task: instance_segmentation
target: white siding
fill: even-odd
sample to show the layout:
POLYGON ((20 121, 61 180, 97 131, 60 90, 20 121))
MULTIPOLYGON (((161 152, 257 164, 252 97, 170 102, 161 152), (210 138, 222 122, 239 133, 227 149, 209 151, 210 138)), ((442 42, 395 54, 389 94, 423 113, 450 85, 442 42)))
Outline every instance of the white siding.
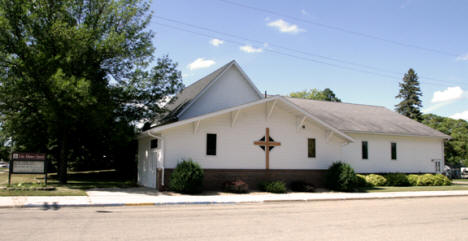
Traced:
POLYGON ((356 172, 368 173, 383 172, 435 172, 435 164, 432 160, 437 159, 442 161, 440 166, 444 167, 443 158, 443 141, 439 138, 417 137, 411 137, 362 134, 348 134, 357 141, 343 147, 343 159, 352 165, 356 172), (361 145, 361 141, 368 141, 368 160, 362 160, 361 145), (397 160, 391 160, 391 142, 397 143, 397 160))
POLYGON ((264 136, 266 127, 270 127, 270 135, 276 141, 281 142, 281 146, 274 148, 270 154, 270 169, 326 169, 331 163, 340 159, 340 147, 343 140, 333 137, 327 142, 327 131, 310 122, 305 121, 306 129, 297 131, 296 126, 297 117, 278 107, 274 110, 270 120, 266 122, 264 103, 241 111, 235 126, 231 128, 231 114, 226 114, 211 118, 202 120, 196 134, 193 133, 193 123, 161 132, 166 145, 165 152, 165 168, 174 168, 181 159, 190 158, 197 162, 204 168, 237 169, 265 169, 265 152, 253 143, 264 136), (217 156, 206 156, 206 133, 217 133, 217 156), (307 138, 315 138, 317 158, 307 158, 307 138))
POLYGON ((179 119, 182 120, 208 113, 255 101, 260 99, 256 91, 241 74, 237 68, 233 65, 211 86, 181 115, 179 119))
POLYGON ((329 131, 318 125, 308 120, 304 123, 305 129, 296 129, 299 117, 279 107, 275 108, 268 122, 265 116, 265 103, 242 109, 233 128, 231 124, 231 113, 202 120, 195 134, 193 123, 169 129, 159 133, 162 137, 159 152, 164 151, 154 158, 155 151, 149 148, 149 138, 139 139, 138 182, 142 185, 150 187, 156 187, 156 161, 161 168, 162 157, 165 168, 175 168, 179 161, 190 158, 197 162, 204 168, 227 169, 265 169, 265 152, 253 143, 265 135, 265 128, 270 128, 270 135, 276 142, 281 142, 281 146, 274 148, 270 154, 270 169, 326 169, 334 162, 340 160, 350 163, 357 173, 412 172, 435 172, 434 159, 441 160, 441 167, 444 167, 443 156, 443 140, 435 138, 392 136, 373 134, 357 134, 347 133, 357 141, 344 145, 344 140, 334 135, 327 139, 329 131), (206 156, 206 133, 217 133, 217 156, 206 156), (316 158, 307 158, 307 138, 316 138, 316 158), (362 160, 361 145, 362 140, 368 141, 368 160, 362 160), (390 142, 397 142, 397 160, 391 160, 390 142))

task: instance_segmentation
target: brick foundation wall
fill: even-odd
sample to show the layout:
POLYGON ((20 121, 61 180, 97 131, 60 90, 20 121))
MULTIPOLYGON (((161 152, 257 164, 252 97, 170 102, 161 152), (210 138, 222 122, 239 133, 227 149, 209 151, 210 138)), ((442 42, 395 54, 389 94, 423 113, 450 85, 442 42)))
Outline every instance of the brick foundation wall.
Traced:
MULTIPOLYGON (((222 184, 226 181, 232 181, 239 179, 247 183, 250 190, 254 190, 258 189, 258 184, 263 181, 275 181, 280 180, 285 182, 289 185, 293 181, 304 181, 314 185, 317 187, 324 187, 325 181, 326 170, 293 170, 287 169, 275 170, 253 169, 204 169, 204 190, 222 190, 222 184)), ((168 186, 169 180, 173 169, 165 169, 164 172, 166 188, 168 186)))

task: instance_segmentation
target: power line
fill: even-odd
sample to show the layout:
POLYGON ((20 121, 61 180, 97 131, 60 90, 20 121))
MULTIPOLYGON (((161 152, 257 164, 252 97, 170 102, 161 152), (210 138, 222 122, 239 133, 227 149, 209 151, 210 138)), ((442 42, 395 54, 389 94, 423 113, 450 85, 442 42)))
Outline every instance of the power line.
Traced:
MULTIPOLYGON (((386 78, 393 79, 398 79, 402 76, 397 76, 384 74, 372 71, 363 70, 341 65, 326 62, 306 57, 282 52, 269 49, 263 49, 264 51, 279 55, 286 56, 298 59, 316 63, 329 66, 336 68, 348 70, 358 72, 374 75, 386 78)), ((205 37, 210 38, 217 38, 217 36, 207 34, 186 29, 175 26, 157 22, 152 22, 155 24, 173 29, 180 31, 186 32, 205 37)), ((223 39, 224 41, 236 44, 237 45, 243 45, 244 43, 239 41, 228 39, 223 39)), ((429 84, 442 86, 446 86, 448 84, 444 84, 430 81, 424 81, 425 84, 429 84)))
POLYGON ((327 24, 316 22, 277 12, 270 10, 252 6, 240 3, 227 0, 216 0, 221 2, 235 6, 256 11, 267 13, 282 17, 291 19, 309 24, 323 28, 335 31, 343 32, 349 34, 367 38, 384 42, 405 47, 412 48, 425 51, 453 57, 457 57, 460 55, 437 49, 429 48, 407 43, 402 42, 373 35, 344 28, 327 24))
MULTIPOLYGON (((267 43, 271 46, 274 46, 278 48, 306 55, 310 55, 310 56, 322 58, 346 64, 372 69, 379 71, 387 72, 393 74, 403 74, 401 73, 385 70, 380 68, 362 64, 357 63, 336 58, 324 56, 322 55, 304 51, 291 48, 269 42, 267 43)), ((153 16, 153 17, 165 20, 171 22, 183 25, 190 27, 199 29, 211 32, 218 34, 236 38, 251 42, 253 42, 264 45, 265 41, 257 40, 236 35, 207 28, 184 22, 160 16, 153 16)))
MULTIPOLYGON (((401 76, 405 74, 405 73, 393 71, 373 66, 358 63, 337 58, 331 57, 300 50, 268 42, 268 46, 273 46, 285 50, 302 54, 308 56, 316 57, 336 62, 368 69, 375 71, 382 72, 389 74, 401 76)), ((248 38, 241 36, 219 31, 212 29, 192 24, 169 18, 160 16, 153 16, 153 17, 174 23, 202 30, 207 31, 221 35, 227 36, 246 41, 258 43, 262 45, 267 42, 259 40, 248 38)), ((439 82, 446 84, 468 84, 464 82, 451 82, 444 80, 439 79, 425 76, 420 76, 420 78, 434 81, 439 82)), ((276 51, 269 49, 270 52, 276 52, 276 51)), ((208 34, 204 37, 210 37, 208 34)), ((238 42, 238 44, 246 44, 242 43, 238 42)), ((321 61, 322 64, 326 62, 321 61)))

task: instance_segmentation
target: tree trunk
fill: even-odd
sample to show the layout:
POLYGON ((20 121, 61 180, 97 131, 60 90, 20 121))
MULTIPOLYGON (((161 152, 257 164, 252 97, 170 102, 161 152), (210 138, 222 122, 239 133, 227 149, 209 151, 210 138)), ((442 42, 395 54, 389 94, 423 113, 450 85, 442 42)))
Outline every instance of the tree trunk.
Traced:
POLYGON ((67 166, 66 147, 66 134, 63 134, 61 139, 60 142, 60 150, 58 164, 58 174, 59 180, 61 184, 66 184, 67 182, 67 166))

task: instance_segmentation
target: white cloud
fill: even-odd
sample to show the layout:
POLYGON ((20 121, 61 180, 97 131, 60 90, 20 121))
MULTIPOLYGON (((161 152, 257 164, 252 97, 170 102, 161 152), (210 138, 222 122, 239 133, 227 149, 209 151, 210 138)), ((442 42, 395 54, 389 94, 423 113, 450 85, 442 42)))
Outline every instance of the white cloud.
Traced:
POLYGON ((216 47, 217 47, 224 43, 224 41, 216 38, 215 38, 211 40, 210 39, 210 44, 216 47))
POLYGON ((301 9, 301 14, 305 16, 309 15, 309 14, 305 9, 301 9))
POLYGON ((468 61, 468 52, 467 54, 459 56, 455 59, 458 61, 468 61))
POLYGON ((459 112, 461 113, 456 113, 450 116, 450 118, 457 119, 461 119, 468 120, 468 109, 467 111, 459 112))
POLYGON ((434 103, 446 102, 455 100, 460 99, 463 97, 464 91, 458 86, 454 87, 449 87, 445 90, 439 91, 434 92, 433 97, 431 102, 434 103))
POLYGON ((263 52, 263 49, 261 48, 255 48, 250 45, 243 45, 245 46, 241 46, 240 49, 241 50, 247 53, 259 53, 263 52))
POLYGON ((281 32, 286 33, 291 33, 296 34, 300 32, 304 32, 305 30, 300 28, 296 25, 295 24, 291 24, 281 19, 279 19, 268 23, 267 26, 269 26, 277 29, 281 32))
POLYGON ((198 69, 205 68, 209 67, 215 64, 216 62, 213 60, 206 59, 206 60, 203 58, 197 58, 197 59, 188 65, 188 67, 190 70, 194 70, 198 69))

